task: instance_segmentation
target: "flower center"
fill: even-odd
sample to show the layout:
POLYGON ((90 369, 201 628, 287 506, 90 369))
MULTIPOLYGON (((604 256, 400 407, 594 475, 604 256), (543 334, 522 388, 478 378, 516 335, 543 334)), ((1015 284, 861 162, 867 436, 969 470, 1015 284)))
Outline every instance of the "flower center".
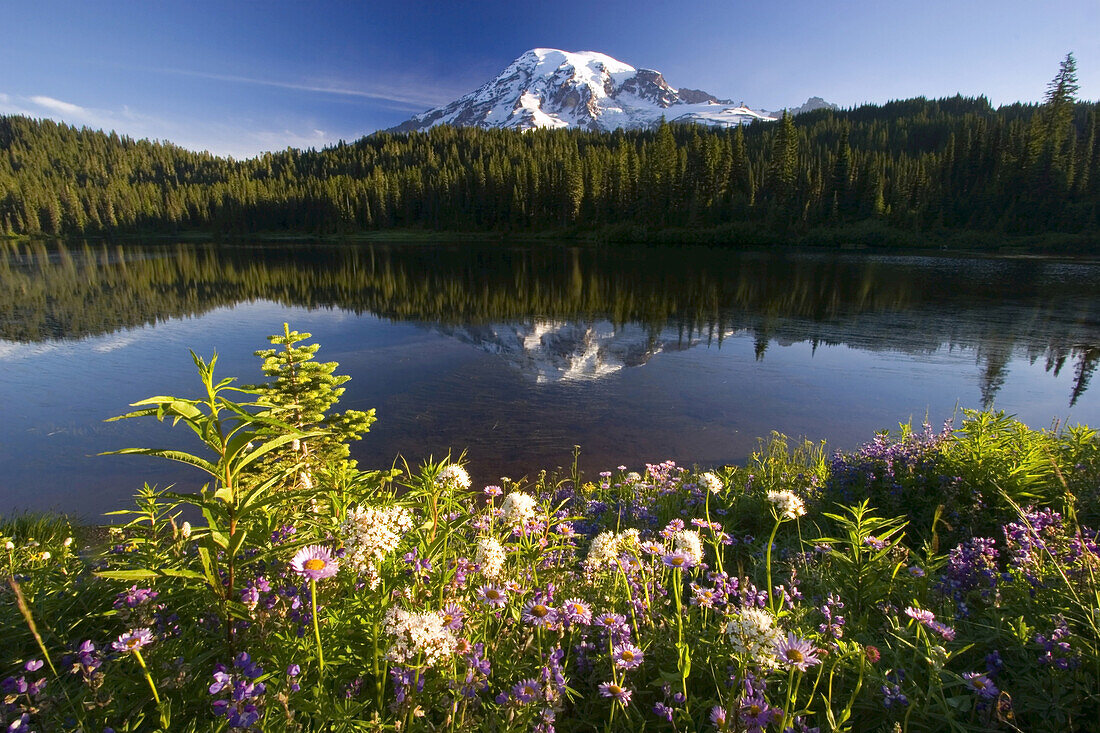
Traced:
POLYGON ((748 711, 751 716, 755 716, 759 715, 761 711, 761 706, 754 704, 748 706, 748 711))
POLYGON ((315 571, 323 570, 326 566, 325 560, 318 558, 311 558, 303 563, 304 570, 315 571))
POLYGON ((634 661, 634 655, 632 651, 628 650, 624 650, 622 653, 622 659, 626 661, 634 661))
POLYGON ((486 591, 486 598, 492 601, 498 600, 502 596, 498 591, 490 589, 486 591))
POLYGON ((789 649, 787 653, 787 657, 789 661, 796 663, 800 663, 804 661, 805 657, 799 650, 795 649, 789 649))
POLYGON ((544 617, 548 614, 548 607, 541 605, 536 605, 532 607, 531 612, 532 615, 539 618, 544 617))

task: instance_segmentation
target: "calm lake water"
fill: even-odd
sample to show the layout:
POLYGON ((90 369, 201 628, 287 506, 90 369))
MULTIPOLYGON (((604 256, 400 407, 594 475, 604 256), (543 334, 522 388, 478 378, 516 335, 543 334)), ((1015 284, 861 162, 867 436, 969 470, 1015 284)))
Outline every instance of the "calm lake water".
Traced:
POLYGON ((263 245, 73 246, 0 243, 0 511, 59 509, 90 517, 124 506, 143 481, 193 490, 202 480, 192 469, 144 457, 95 455, 122 447, 193 447, 186 432, 148 419, 103 423, 137 400, 160 393, 195 397, 199 386, 188 351, 219 354, 218 374, 252 382, 262 378, 254 353, 286 321, 323 345, 318 356, 351 377, 342 407, 378 410, 373 432, 351 449, 364 467, 388 467, 399 452, 413 460, 467 449, 475 482, 488 483, 569 464, 573 444, 582 445, 581 468, 588 472, 665 460, 704 465, 743 461, 770 430, 827 441, 832 448, 851 448, 909 419, 939 424, 961 407, 1004 409, 1037 428, 1059 421, 1100 425, 1100 388, 1088 384, 1100 358, 1100 264, 1045 260, 663 249, 595 249, 542 245, 263 245))

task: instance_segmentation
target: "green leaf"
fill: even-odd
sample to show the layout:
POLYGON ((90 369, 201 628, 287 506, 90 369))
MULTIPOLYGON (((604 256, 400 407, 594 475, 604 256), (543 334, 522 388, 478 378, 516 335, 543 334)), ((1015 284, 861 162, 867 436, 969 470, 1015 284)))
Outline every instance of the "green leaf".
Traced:
POLYGON ((244 542, 247 535, 247 530, 240 530, 233 534, 228 549, 229 556, 235 556, 239 551, 244 542))
POLYGON ((143 580, 155 578, 159 576, 157 572, 147 569, 132 569, 130 570, 102 571, 98 571, 93 574, 99 577, 107 579, 128 581, 133 580, 143 580))
POLYGON ((218 470, 215 464, 199 457, 182 451, 163 449, 129 448, 104 452, 98 455, 149 455, 192 465, 213 476, 218 477, 218 470))

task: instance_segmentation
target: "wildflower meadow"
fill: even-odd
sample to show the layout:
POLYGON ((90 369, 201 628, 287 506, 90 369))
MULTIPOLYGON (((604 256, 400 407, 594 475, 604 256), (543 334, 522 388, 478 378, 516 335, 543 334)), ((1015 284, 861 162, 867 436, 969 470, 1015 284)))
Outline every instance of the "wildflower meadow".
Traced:
POLYGON ((586 468, 578 451, 567 468, 515 478, 470 476, 460 455, 365 471, 350 458, 349 443, 368 433, 374 413, 335 410, 344 387, 334 363, 318 363, 308 335, 285 328, 260 355, 268 382, 246 387, 215 375, 216 359, 195 358, 198 398, 159 396, 137 402, 123 419, 170 421, 192 449, 136 447, 118 451, 191 464, 200 478, 193 486, 141 487, 133 507, 115 513, 104 527, 73 526, 65 517, 12 517, 0 522, 8 578, 0 591, 0 719, 8 731, 813 731, 1083 731, 1100 729, 1100 503, 1100 437, 1086 426, 1031 430, 1003 413, 963 412, 957 425, 908 427, 875 436, 858 451, 829 453, 823 444, 771 435, 745 464, 702 471, 672 463, 586 468))

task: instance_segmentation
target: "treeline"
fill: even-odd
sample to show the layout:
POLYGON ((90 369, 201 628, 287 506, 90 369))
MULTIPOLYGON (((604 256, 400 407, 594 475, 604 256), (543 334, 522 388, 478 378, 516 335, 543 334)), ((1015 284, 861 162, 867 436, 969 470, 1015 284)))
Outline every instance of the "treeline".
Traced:
POLYGON ((729 130, 663 124, 657 130, 604 133, 546 130, 526 132, 440 127, 421 134, 378 134, 320 150, 287 150, 242 161, 21 116, 0 117, 0 234, 87 235, 120 232, 301 232, 328 234, 401 227, 475 231, 539 231, 550 229, 713 227, 738 223, 784 233, 873 222, 904 231, 973 230, 1011 235, 1051 233, 1086 234, 1100 232, 1100 104, 1074 102, 1075 78, 1064 65, 1042 105, 1017 104, 994 109, 985 98, 914 99, 841 111, 824 110, 729 130))

